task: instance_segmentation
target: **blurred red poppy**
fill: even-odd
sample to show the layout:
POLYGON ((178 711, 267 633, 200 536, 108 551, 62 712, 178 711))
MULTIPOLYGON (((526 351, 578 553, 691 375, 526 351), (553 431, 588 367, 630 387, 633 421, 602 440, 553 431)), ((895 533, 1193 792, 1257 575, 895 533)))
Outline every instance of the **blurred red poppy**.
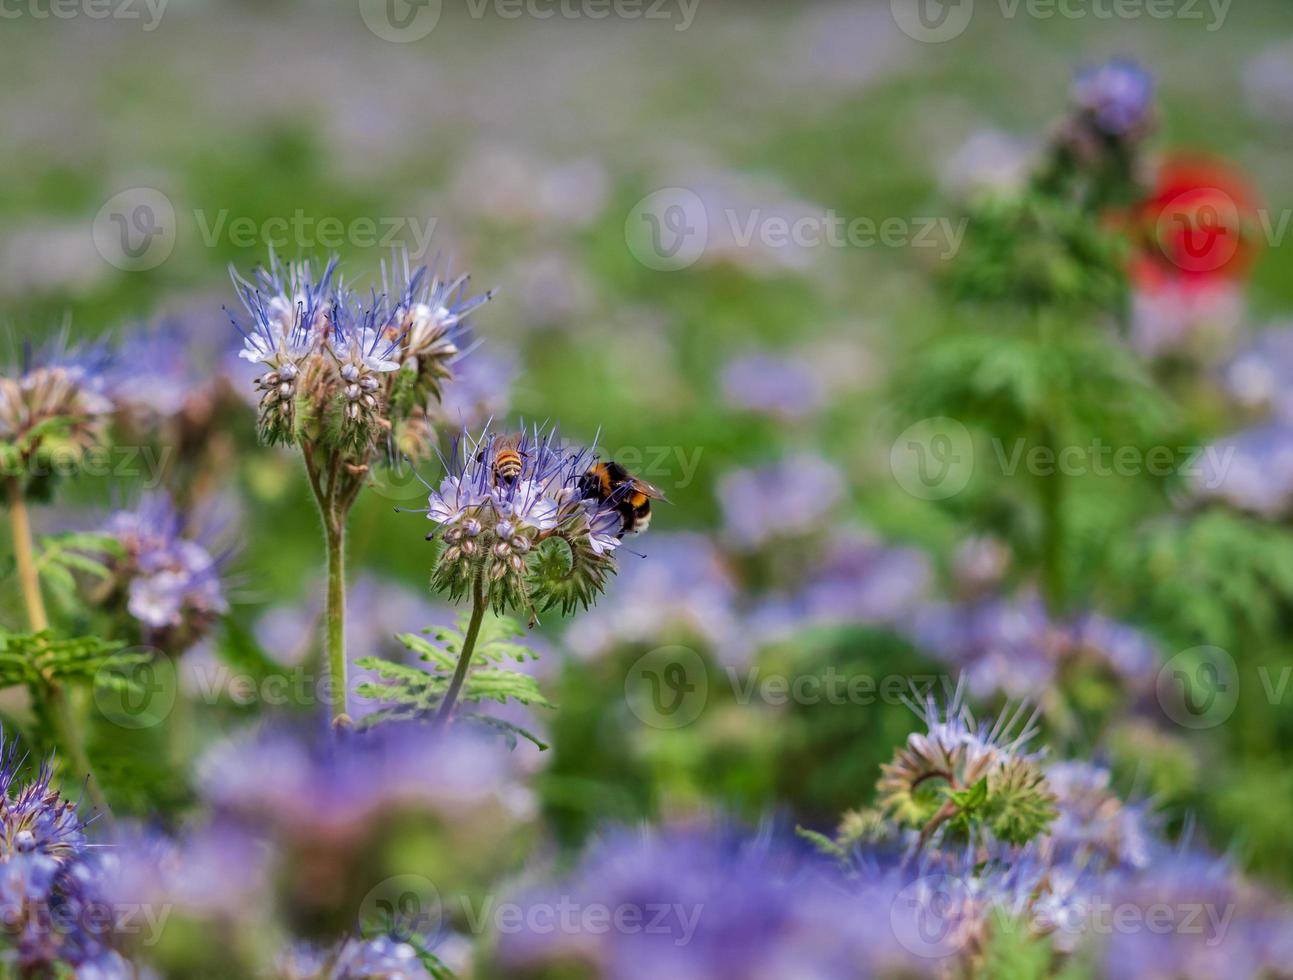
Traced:
POLYGON ((1130 273, 1139 288, 1152 291, 1167 286, 1206 288, 1237 283, 1248 274, 1259 248, 1259 199, 1244 174, 1224 161, 1198 156, 1171 156, 1161 164, 1153 193, 1138 207, 1134 224, 1137 242, 1130 273))

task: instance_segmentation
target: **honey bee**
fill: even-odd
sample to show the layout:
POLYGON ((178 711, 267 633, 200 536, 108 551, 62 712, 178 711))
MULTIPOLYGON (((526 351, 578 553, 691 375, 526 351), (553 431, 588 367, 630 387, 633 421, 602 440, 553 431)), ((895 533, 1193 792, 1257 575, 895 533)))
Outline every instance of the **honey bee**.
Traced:
POLYGON ((626 534, 641 533, 647 530, 651 517, 651 500, 667 500, 662 491, 651 484, 632 475, 620 464, 614 461, 598 461, 580 479, 580 489, 584 498, 611 503, 622 519, 619 537, 623 538, 626 534))
MULTIPOLYGON (((520 449, 521 438, 520 434, 510 434, 497 437, 492 444, 493 459, 491 467, 493 481, 496 486, 500 484, 511 485, 518 479, 522 472, 526 453, 520 449)), ((477 461, 483 461, 487 449, 483 448, 477 454, 477 461)))

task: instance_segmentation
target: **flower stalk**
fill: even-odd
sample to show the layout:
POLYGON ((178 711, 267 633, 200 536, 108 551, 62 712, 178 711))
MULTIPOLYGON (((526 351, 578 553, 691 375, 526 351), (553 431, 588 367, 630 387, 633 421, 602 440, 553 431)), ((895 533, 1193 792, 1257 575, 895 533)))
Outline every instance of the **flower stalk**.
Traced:
POLYGON ((448 688, 436 714, 433 725, 437 729, 443 728, 449 721, 467 674, 487 605, 487 600, 482 579, 482 574, 478 574, 474 581, 472 591, 472 610, 462 649, 448 688))
MULTIPOLYGON (((12 476, 5 480, 16 566, 30 630, 35 634, 48 631, 49 622, 41 590, 29 514, 20 481, 12 476)), ((102 813, 110 813, 107 802, 93 774, 84 746, 84 739, 75 707, 60 684, 46 676, 43 681, 43 712, 64 757, 72 769, 86 779, 86 790, 94 806, 102 813)))
POLYGON ((30 628, 34 632, 42 632, 48 628, 48 620, 41 592, 34 554, 33 539, 29 516, 19 479, 12 476, 6 479, 6 494, 10 517, 17 573, 30 628))

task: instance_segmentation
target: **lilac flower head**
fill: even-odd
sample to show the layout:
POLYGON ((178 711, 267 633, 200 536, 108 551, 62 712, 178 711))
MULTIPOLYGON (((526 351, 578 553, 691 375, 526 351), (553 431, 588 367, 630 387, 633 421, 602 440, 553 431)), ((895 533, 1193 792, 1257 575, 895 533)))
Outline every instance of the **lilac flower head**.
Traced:
POLYGON ((725 532, 742 549, 756 549, 779 537, 803 535, 819 529, 843 494, 844 484, 839 471, 821 456, 800 454, 762 468, 733 470, 720 478, 717 493, 723 507, 725 532))
POLYGON ((177 415, 196 402, 213 397, 214 382, 209 362, 202 362, 203 357, 217 356, 216 350, 203 350, 195 333, 195 326, 180 318, 169 318, 156 323, 138 326, 124 335, 105 374, 106 389, 117 408, 153 419, 166 419, 177 415))
POLYGON ((722 370, 722 391, 725 402, 735 408, 790 420, 804 418, 814 413, 822 404, 822 393, 819 385, 805 367, 781 357, 762 355, 751 355, 733 359, 722 370))
POLYGON ((280 369, 289 365, 299 369, 299 361, 309 353, 320 348, 328 339, 331 319, 337 301, 336 258, 331 259, 318 273, 309 261, 283 264, 271 250, 269 265, 258 269, 250 280, 242 278, 235 270, 230 269, 235 288, 246 311, 246 318, 233 317, 233 323, 243 335, 244 345, 239 356, 249 361, 280 369))
POLYGON ((453 820, 494 808, 508 809, 516 803, 507 759, 493 743, 459 734, 434 735, 425 727, 392 723, 364 732, 339 732, 308 740, 284 729, 268 729, 218 745, 203 758, 199 771, 199 788, 218 814, 232 818, 280 843, 328 841, 340 847, 377 831, 386 817, 403 812, 419 812, 453 820))
POLYGON ((1048 783, 1056 798, 1058 815, 1043 841, 1043 847, 1052 861, 1062 859, 1082 865, 1094 865, 1098 870, 1119 869, 1142 869, 1149 865, 1154 839, 1146 823, 1145 807, 1125 804, 1110 788, 1111 775, 1108 770, 1084 761, 1067 761, 1050 764, 1046 770, 1048 783))
POLYGON ((802 854, 765 836, 751 837, 731 831, 681 827, 638 831, 616 830, 594 843, 569 877, 523 889, 514 899, 525 910, 524 927, 498 936, 497 963, 504 973, 537 973, 563 965, 615 980, 661 977, 835 977, 876 975, 886 966, 896 975, 933 976, 937 966, 900 948, 886 916, 862 915, 841 886, 815 874, 802 854), (639 928, 597 928, 581 912, 605 907, 623 923, 638 922, 639 928), (848 929, 839 929, 841 908, 848 908, 848 929), (574 914, 561 916, 562 908, 573 908, 574 914))
POLYGON ((853 529, 842 532, 828 549, 798 599, 806 620, 817 623, 857 622, 875 624, 891 623, 909 613, 926 593, 931 577, 929 563, 921 552, 911 549, 886 547, 866 533, 853 529))
POLYGON ((1155 976, 1174 977, 1245 978, 1276 975, 1287 966, 1293 920, 1293 909, 1242 880, 1230 863, 1204 854, 1185 851, 1157 858, 1144 873, 1114 879, 1104 898, 1107 907, 1118 909, 1123 920, 1138 923, 1139 928, 1103 928, 1090 938, 1101 947, 1100 974, 1115 980, 1155 976))
POLYGON ((420 961, 417 950, 410 944, 388 936, 380 936, 370 939, 351 938, 344 941, 339 948, 325 949, 303 943, 293 946, 279 961, 275 975, 280 980, 432 980, 432 975, 420 961))
POLYGON ((1222 439, 1206 447, 1198 467, 1190 478, 1190 492, 1196 499, 1222 501, 1238 509, 1272 520, 1281 518, 1293 511, 1293 422, 1277 421, 1258 425, 1222 439))
POLYGON ((1229 395, 1244 408, 1267 413, 1282 422, 1293 422, 1293 327, 1283 325, 1265 331, 1247 348, 1239 352, 1224 369, 1224 384, 1229 395))
POLYGON ((229 608, 220 580, 221 558, 212 554, 214 532, 209 530, 193 538, 187 536, 186 522, 165 494, 145 494, 134 508, 112 513, 101 531, 114 539, 122 552, 115 571, 126 598, 126 608, 149 638, 179 651, 196 640, 229 608))
POLYGON ((493 289, 475 297, 467 297, 470 275, 453 276, 449 271, 442 279, 438 267, 411 269, 408 255, 401 256, 402 268, 394 264, 389 275, 384 264, 383 271, 384 287, 394 307, 392 321, 406 337, 405 346, 411 358, 442 359, 456 355, 466 348, 466 329, 470 315, 494 295, 493 289))
POLYGON ((1073 101, 1080 109, 1090 115, 1100 130, 1111 137, 1126 137, 1143 128, 1148 122, 1152 111, 1154 83, 1153 76, 1139 64, 1128 60, 1114 59, 1103 64, 1082 69, 1075 74, 1072 90, 1073 101))
POLYGON ((590 450, 567 447, 556 430, 534 427, 503 435, 487 428, 478 436, 461 433, 444 460, 446 475, 429 493, 426 515, 437 527, 429 537, 440 537, 443 545, 437 561, 435 583, 456 599, 479 587, 497 609, 560 605, 566 611, 588 603, 603 590, 607 578, 615 569, 611 553, 619 546, 623 528, 614 499, 602 500, 589 495, 583 478, 597 459, 590 450))
POLYGON ((87 864, 89 851, 84 827, 75 803, 63 798, 52 786, 52 769, 48 763, 41 765, 27 785, 18 785, 19 773, 25 759, 18 755, 16 743, 0 741, 0 934, 25 975, 52 975, 54 966, 76 966, 107 955, 107 931, 99 920, 83 913, 92 896, 93 877, 87 864))
POLYGON ((431 413, 434 421, 454 429, 482 427, 489 419, 505 415, 511 402, 511 389, 518 373, 517 357, 514 352, 500 353, 495 346, 473 352, 470 357, 454 362, 454 377, 442 390, 440 403, 431 413))
POLYGON ((648 644, 657 646, 667 642, 702 643, 727 664, 749 655, 738 607, 737 583, 712 540, 702 535, 673 533, 653 536, 649 561, 628 561, 622 568, 612 589, 614 604, 594 610, 570 624, 564 640, 578 656, 590 659, 608 654, 621 645, 648 644))
POLYGON ((957 603, 928 603, 918 609, 906 626, 914 643, 962 671, 971 693, 978 698, 1002 692, 1009 698, 1038 699, 1065 669, 1094 665, 1108 672, 1129 690, 1139 690, 1152 681, 1159 666, 1159 653, 1153 641, 1141 630, 1093 612, 1062 619, 1053 619, 1038 595, 1027 593, 1016 597, 997 597, 957 603))
POLYGON ((384 444, 390 457, 424 458, 435 441, 430 417, 456 360, 463 355, 464 318, 490 296, 467 300, 461 298, 465 277, 444 284, 427 268, 412 269, 407 255, 402 255, 402 275, 395 283, 383 265, 384 290, 361 293, 340 282, 334 257, 317 277, 308 262, 284 266, 271 254, 270 265, 248 281, 234 274, 234 282, 248 316, 234 322, 245 338, 241 357, 268 369, 258 379, 260 431, 264 442, 300 444, 344 452, 351 466, 361 470, 374 450, 384 444))

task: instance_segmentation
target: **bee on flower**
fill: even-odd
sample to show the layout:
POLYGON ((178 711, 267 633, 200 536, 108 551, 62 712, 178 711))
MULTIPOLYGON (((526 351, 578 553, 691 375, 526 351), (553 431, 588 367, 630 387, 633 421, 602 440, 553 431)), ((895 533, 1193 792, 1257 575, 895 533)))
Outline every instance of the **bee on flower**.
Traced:
POLYGON ((446 474, 438 487, 430 488, 426 516, 438 526, 428 537, 441 542, 432 583, 456 600, 470 594, 501 612, 509 608, 536 611, 557 606, 565 613, 592 604, 616 569, 613 555, 628 530, 619 498, 597 492, 588 475, 600 466, 592 450, 567 447, 556 431, 536 427, 513 434, 485 431, 475 437, 465 432, 457 438, 445 462, 446 474))

